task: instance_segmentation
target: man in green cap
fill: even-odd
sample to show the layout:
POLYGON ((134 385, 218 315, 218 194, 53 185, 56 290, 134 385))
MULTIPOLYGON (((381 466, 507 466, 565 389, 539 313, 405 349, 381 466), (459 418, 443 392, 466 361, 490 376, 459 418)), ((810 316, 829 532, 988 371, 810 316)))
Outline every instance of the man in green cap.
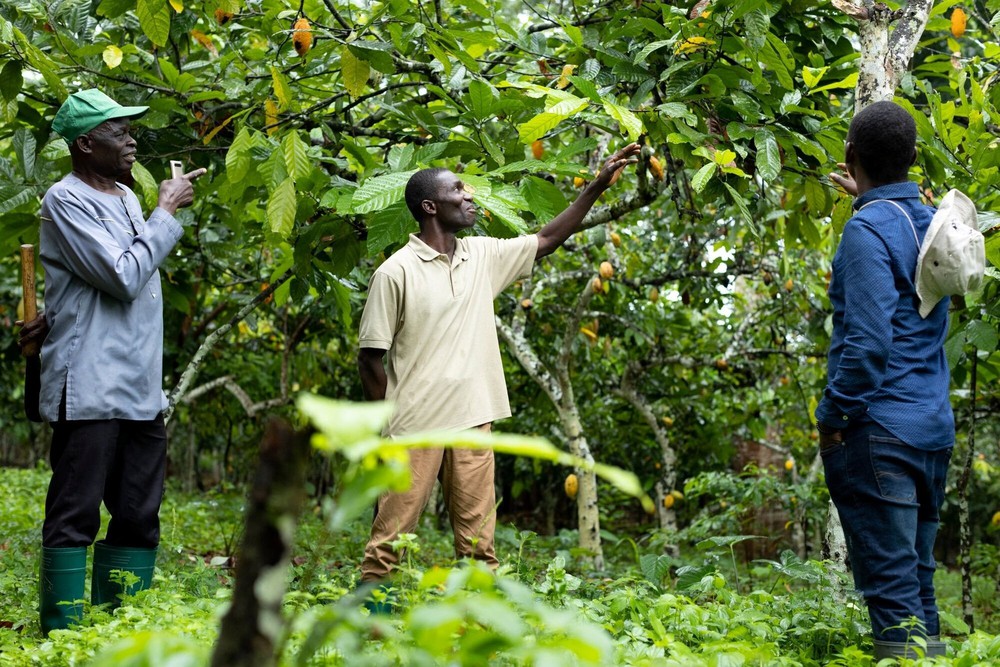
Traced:
POLYGON ((168 403, 162 389, 162 294, 158 269, 184 232, 173 214, 193 201, 192 180, 206 172, 203 168, 160 183, 157 208, 146 218, 136 196, 125 184, 137 154, 129 123, 147 112, 148 106, 124 107, 94 88, 72 94, 58 110, 51 127, 68 142, 73 170, 46 192, 41 208, 40 255, 45 274, 47 335, 41 347, 40 414, 52 427, 51 463, 53 471, 46 500, 40 575, 41 630, 46 634, 80 617, 88 548, 98 536, 102 500, 112 517, 104 540, 95 544, 91 602, 118 604, 121 577, 111 577, 112 570, 132 571, 140 581, 131 591, 150 586, 159 538, 158 512, 162 496, 166 454, 166 436, 162 414, 168 403))

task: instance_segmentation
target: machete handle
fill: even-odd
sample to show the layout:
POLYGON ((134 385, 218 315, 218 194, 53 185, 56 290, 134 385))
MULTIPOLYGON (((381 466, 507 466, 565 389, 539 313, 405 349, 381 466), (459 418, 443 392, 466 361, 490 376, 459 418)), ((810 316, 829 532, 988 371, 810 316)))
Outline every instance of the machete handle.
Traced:
MULTIPOLYGON (((20 248, 21 258, 21 273, 24 309, 23 320, 26 324, 37 317, 37 307, 36 280, 34 246, 30 244, 22 244, 20 248)), ((38 343, 32 342, 24 346, 24 355, 29 356, 38 355, 38 343)))

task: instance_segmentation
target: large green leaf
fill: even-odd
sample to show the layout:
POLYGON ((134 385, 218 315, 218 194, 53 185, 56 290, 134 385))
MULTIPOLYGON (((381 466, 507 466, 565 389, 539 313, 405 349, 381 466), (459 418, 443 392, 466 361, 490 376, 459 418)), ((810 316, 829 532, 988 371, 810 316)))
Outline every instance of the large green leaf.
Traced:
POLYGON ((371 72, 371 68, 368 62, 359 58, 345 45, 341 50, 341 71, 345 88, 352 97, 358 97, 363 93, 368 81, 371 72))
POLYGON ((354 403, 321 397, 303 392, 296 401, 297 408, 310 419, 321 433, 313 439, 314 446, 322 451, 341 454, 353 461, 380 451, 439 448, 490 449, 499 453, 528 457, 591 471, 623 492, 639 499, 646 511, 653 512, 653 503, 645 493, 639 480, 634 474, 612 466, 587 461, 560 450, 546 440, 536 437, 495 433, 489 434, 476 430, 435 432, 398 436, 388 441, 376 436, 391 415, 392 403, 354 403))
POLYGON ((166 0, 136 0, 136 12, 142 32, 157 46, 164 46, 169 38, 171 15, 171 8, 166 0))
POLYGON ((249 130, 245 126, 237 134, 226 154, 225 161, 228 180, 234 184, 239 183, 246 175, 251 163, 251 159, 249 153, 254 143, 249 130))
POLYGON ((484 120, 492 116, 495 108, 499 99, 499 95, 497 91, 493 86, 486 82, 481 80, 474 80, 469 83, 468 100, 469 108, 473 115, 478 120, 484 120))
POLYGON ((773 133, 765 127, 755 132, 754 141, 757 152, 757 173, 766 183, 775 179, 781 171, 780 155, 778 145, 773 133))
POLYGON ((518 126, 519 137, 522 142, 528 144, 540 138, 568 118, 588 107, 589 101, 574 97, 572 99, 560 101, 526 122, 518 126))
POLYGON ((635 141, 642 132, 643 128, 642 122, 636 115, 626 108, 614 103, 604 100, 604 108, 607 113, 619 123, 621 129, 628 137, 629 141, 635 141))
POLYGON ((407 182, 417 170, 411 170, 402 172, 396 172, 367 179, 353 194, 353 209, 356 213, 365 214, 380 210, 402 200, 407 182))
POLYGON ((283 239, 288 238, 294 225, 297 206, 297 198, 293 179, 289 177, 280 183, 271 194, 267 206, 267 225, 269 230, 283 239))
POLYGON ((282 150, 285 160, 286 167, 289 174, 296 182, 302 179, 310 173, 312 169, 312 165, 309 157, 307 153, 307 147, 304 141, 300 137, 298 131, 292 130, 285 137, 282 142, 282 150))

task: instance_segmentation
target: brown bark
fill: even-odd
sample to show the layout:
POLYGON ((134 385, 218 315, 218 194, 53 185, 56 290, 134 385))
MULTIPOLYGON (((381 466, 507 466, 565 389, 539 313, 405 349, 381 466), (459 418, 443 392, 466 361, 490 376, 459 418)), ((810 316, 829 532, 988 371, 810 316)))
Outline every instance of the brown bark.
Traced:
POLYGON ((236 581, 231 605, 223 619, 211 663, 212 667, 269 667, 276 664, 275 648, 283 626, 281 608, 296 523, 305 499, 305 475, 310 452, 309 432, 295 432, 287 423, 273 419, 268 425, 260 449, 260 462, 248 501, 244 537, 236 562, 236 581))

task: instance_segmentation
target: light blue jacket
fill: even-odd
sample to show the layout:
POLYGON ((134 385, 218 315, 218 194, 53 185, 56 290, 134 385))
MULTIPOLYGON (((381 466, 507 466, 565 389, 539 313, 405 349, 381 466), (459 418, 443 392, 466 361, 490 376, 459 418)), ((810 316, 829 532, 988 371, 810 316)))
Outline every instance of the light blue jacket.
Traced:
POLYGON ((174 217, 159 207, 145 220, 134 192, 119 183, 121 197, 95 190, 71 173, 47 191, 41 209, 40 256, 45 273, 45 312, 50 330, 42 346, 40 413, 46 421, 58 421, 61 398, 65 390, 65 420, 117 419, 151 420, 168 405, 162 389, 163 315, 159 267, 184 232, 174 217))

